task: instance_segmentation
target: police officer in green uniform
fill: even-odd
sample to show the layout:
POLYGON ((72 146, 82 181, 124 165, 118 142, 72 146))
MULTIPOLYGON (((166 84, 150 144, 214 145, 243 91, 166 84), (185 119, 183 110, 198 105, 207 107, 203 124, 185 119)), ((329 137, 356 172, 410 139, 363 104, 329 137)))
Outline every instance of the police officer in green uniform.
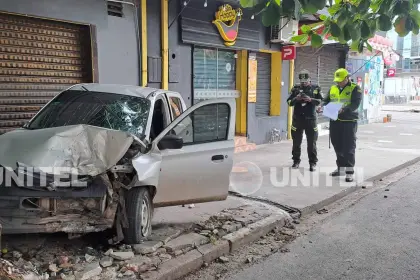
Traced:
POLYGON ((293 141, 292 157, 293 161, 293 168, 299 168, 301 153, 301 145, 303 137, 303 132, 304 130, 307 138, 307 150, 309 159, 310 171, 314 171, 318 160, 316 143, 318 138, 317 120, 316 107, 322 102, 321 88, 317 85, 311 84, 308 70, 304 70, 299 73, 300 84, 293 87, 290 95, 287 101, 289 105, 294 107, 293 120, 292 122, 291 133, 293 141))
POLYGON ((361 88, 357 84, 350 81, 348 71, 342 68, 335 71, 334 81, 338 85, 333 85, 324 100, 323 104, 325 105, 331 102, 340 103, 342 106, 339 112, 338 118, 336 121, 332 120, 330 122, 330 132, 331 142, 334 148, 337 159, 336 161, 337 169, 329 175, 334 176, 342 176, 346 173, 346 182, 353 182, 355 160, 356 140, 356 135, 359 115, 358 113, 358 109, 361 102, 362 94, 361 88))

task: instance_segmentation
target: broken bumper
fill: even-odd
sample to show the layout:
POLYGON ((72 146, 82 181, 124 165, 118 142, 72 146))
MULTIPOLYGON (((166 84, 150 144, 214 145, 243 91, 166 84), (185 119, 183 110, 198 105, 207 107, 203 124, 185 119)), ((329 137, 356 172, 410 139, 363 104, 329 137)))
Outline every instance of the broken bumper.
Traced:
POLYGON ((97 177, 87 187, 78 189, 70 188, 58 189, 54 191, 42 189, 37 190, 18 187, 0 187, 0 223, 3 225, 3 234, 33 233, 48 232, 84 233, 102 231, 113 226, 118 203, 112 203, 109 198, 109 189, 107 184, 103 177, 97 177))

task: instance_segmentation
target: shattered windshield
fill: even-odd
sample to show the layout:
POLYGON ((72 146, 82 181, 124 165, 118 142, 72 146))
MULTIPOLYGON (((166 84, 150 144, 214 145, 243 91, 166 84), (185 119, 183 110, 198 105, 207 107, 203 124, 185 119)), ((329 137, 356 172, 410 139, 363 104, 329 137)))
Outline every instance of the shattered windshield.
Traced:
POLYGON ((141 138, 144 135, 150 108, 150 101, 145 98, 109 93, 89 91, 68 90, 63 92, 43 109, 41 113, 26 126, 27 129, 38 129, 83 124, 128 132, 141 138))

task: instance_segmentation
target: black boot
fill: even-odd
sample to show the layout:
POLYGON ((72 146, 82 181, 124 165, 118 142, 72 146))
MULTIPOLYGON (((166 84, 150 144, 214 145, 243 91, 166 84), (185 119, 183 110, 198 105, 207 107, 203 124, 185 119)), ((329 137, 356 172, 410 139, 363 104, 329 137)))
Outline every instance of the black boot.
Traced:
POLYGON ((310 172, 314 172, 316 169, 316 163, 311 163, 309 164, 310 168, 309 167, 310 171, 310 172))
POLYGON ((294 162, 292 166, 293 169, 298 169, 300 164, 299 162, 294 162))
POLYGON ((353 182, 354 181, 354 177, 353 174, 346 174, 346 176, 345 181, 348 182, 353 182))
POLYGON ((343 171, 339 170, 341 169, 339 168, 337 169, 331 173, 330 172, 330 176, 334 177, 343 176, 345 175, 343 171))

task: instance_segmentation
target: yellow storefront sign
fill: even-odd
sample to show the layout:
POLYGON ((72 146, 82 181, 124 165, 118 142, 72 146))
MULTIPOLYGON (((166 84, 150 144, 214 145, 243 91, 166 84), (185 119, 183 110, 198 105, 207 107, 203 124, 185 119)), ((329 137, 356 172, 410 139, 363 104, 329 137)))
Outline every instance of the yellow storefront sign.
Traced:
POLYGON ((235 10, 230 5, 226 4, 218 8, 220 9, 215 13, 215 20, 213 20, 213 24, 215 24, 220 34, 223 39, 226 46, 233 46, 236 42, 238 34, 239 28, 239 23, 242 18, 242 10, 239 8, 235 10))

